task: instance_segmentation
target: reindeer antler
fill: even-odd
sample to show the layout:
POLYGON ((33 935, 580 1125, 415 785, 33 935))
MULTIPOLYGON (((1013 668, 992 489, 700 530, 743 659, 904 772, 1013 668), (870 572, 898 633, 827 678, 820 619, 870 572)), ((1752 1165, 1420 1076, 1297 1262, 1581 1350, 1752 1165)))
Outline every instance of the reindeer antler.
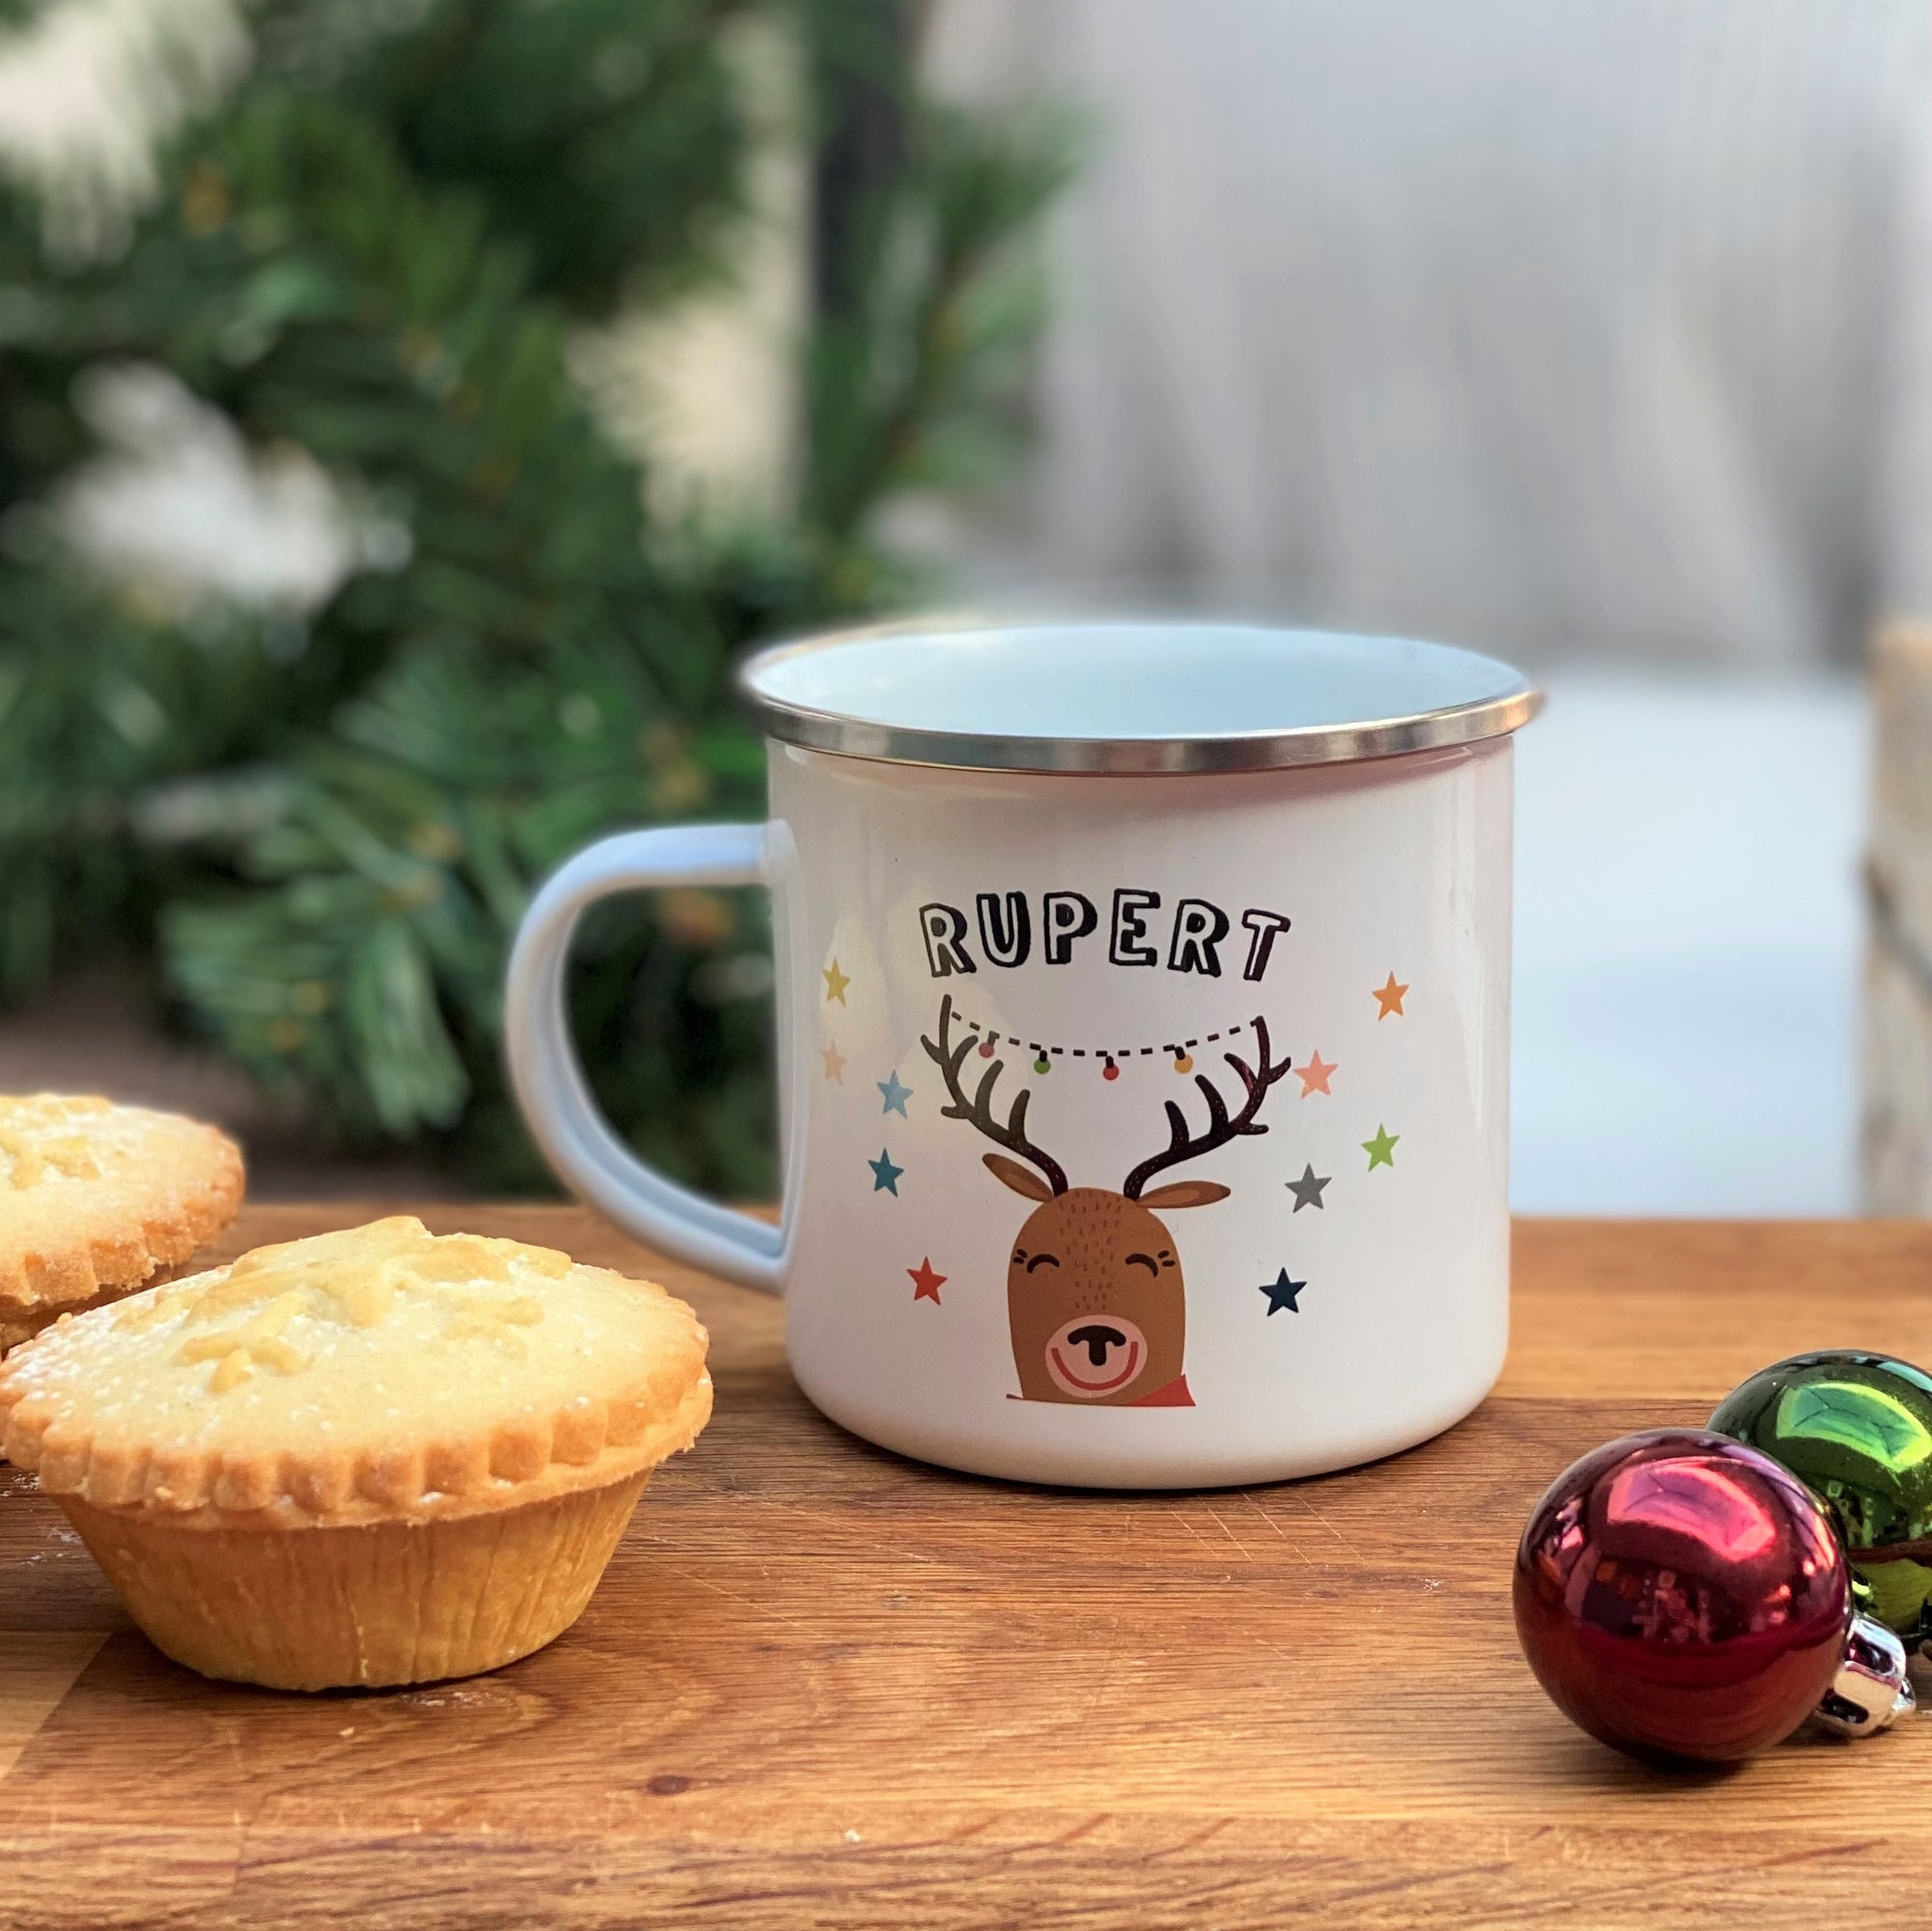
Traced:
POLYGON ((922 1035, 921 1044, 941 1069, 953 1103, 941 1109, 942 1116, 967 1121, 995 1143, 1037 1167, 1056 1195, 1066 1193, 1068 1184, 1065 1171, 1050 1155, 1025 1138, 1025 1122, 1031 1092, 1023 1087, 1012 1100, 1005 1128, 995 1123, 991 1113, 993 1090, 1005 1064, 996 1058, 981 1079, 976 1095, 969 1101, 960 1084, 959 1069, 975 1042, 970 1034, 954 1048, 949 1038, 953 1006, 950 994, 943 996, 938 1028, 939 1043, 922 1035))
POLYGON ((1195 1078, 1207 1100, 1210 1118, 1207 1132, 1199 1138, 1191 1138, 1182 1109, 1172 1099, 1164 1103, 1172 1133, 1169 1149, 1140 1163, 1129 1174, 1121 1190, 1128 1200, 1138 1199, 1146 1182, 1162 1170, 1192 1159, 1240 1136, 1264 1134, 1268 1129, 1255 1120, 1268 1090, 1291 1070, 1291 1061, 1285 1058, 1278 1065, 1270 1064, 1269 1032, 1264 1018, 1258 1016, 1253 1023, 1258 1046, 1259 1073, 1232 1052, 1223 1055, 1243 1082, 1246 1095, 1241 1111, 1231 1119, 1225 1103, 1212 1082, 1203 1073, 1195 1078))

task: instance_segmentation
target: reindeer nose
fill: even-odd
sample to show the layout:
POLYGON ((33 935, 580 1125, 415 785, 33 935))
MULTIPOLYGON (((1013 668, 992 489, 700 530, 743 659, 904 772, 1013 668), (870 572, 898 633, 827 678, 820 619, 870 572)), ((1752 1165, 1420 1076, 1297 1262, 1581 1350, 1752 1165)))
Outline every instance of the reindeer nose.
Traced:
POLYGON ((1090 1365, 1096 1369, 1106 1366, 1109 1349, 1126 1346, 1127 1336, 1118 1328, 1100 1323, 1093 1323, 1069 1331, 1065 1337, 1068 1345, 1086 1348, 1090 1365))
POLYGON ((1133 1320, 1121 1314, 1093 1317, 1082 1311, 1047 1339, 1043 1349, 1048 1377, 1063 1396, 1077 1401, 1124 1400, 1148 1371, 1150 1360, 1148 1337, 1133 1320))

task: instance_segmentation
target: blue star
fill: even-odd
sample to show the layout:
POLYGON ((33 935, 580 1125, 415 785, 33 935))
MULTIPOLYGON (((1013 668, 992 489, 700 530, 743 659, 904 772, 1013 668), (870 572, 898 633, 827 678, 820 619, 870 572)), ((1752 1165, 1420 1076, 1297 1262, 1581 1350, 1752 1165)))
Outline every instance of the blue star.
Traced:
POLYGON ((902 1119, 907 1117, 905 1101, 911 1096, 912 1091, 899 1085, 895 1068, 885 1082, 876 1083, 877 1089, 884 1097, 884 1113, 897 1113, 902 1119))
POLYGON ((1274 1283, 1263 1285, 1257 1290, 1268 1297, 1269 1304, 1266 1312, 1269 1317, 1285 1307, 1288 1311, 1299 1313, 1296 1295, 1308 1285, 1305 1281, 1292 1281, 1283 1266, 1274 1283))
POLYGON ((885 1190, 897 1197, 897 1181, 905 1170, 891 1163, 889 1150, 882 1148, 881 1156, 876 1160, 866 1163, 871 1168, 874 1178, 874 1192, 885 1190))

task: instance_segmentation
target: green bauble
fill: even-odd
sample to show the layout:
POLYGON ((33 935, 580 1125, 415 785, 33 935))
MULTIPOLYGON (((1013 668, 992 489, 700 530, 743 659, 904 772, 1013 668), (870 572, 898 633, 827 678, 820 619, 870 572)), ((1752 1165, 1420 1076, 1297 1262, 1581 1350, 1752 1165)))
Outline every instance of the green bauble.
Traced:
POLYGON ((1710 1428, 1767 1453, 1800 1477, 1830 1507, 1857 1573, 1869 1589, 1868 1612, 1910 1640, 1932 1633, 1932 1377, 1906 1363, 1873 1353, 1830 1350, 1798 1355, 1757 1373, 1725 1399, 1711 1417, 1710 1428))

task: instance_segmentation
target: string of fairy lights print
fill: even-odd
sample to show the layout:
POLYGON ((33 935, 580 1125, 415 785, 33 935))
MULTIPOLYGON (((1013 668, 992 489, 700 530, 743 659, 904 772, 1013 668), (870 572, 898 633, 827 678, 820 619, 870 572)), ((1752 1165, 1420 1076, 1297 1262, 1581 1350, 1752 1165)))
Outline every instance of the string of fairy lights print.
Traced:
POLYGON ((993 1058, 1002 1041, 1014 1048, 1023 1048, 1033 1055, 1032 1071, 1041 1076, 1051 1071, 1056 1059, 1091 1060, 1099 1063, 1103 1079, 1118 1080, 1122 1061, 1163 1055, 1171 1060, 1174 1072, 1182 1077, 1195 1071, 1193 1049, 1235 1039, 1252 1028, 1252 1022, 1237 1022, 1196 1036, 1145 1044, 1113 1047, 1080 1046, 1032 1039, 1023 1035, 984 1026, 955 1006, 954 1014, 969 1035, 978 1036, 978 1051, 982 1058, 993 1058))

